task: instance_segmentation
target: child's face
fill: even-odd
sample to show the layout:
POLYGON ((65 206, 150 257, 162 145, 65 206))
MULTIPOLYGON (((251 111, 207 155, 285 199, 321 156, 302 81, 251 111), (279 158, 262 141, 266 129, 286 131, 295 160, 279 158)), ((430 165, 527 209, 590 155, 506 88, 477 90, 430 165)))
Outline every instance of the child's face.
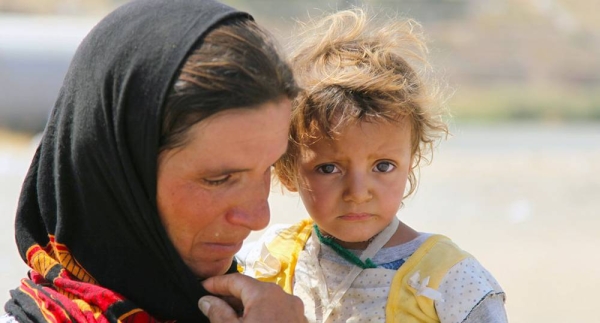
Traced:
POLYGON ((346 126, 341 133, 332 140, 324 138, 303 149, 298 162, 298 191, 310 215, 322 231, 346 242, 357 242, 366 241, 384 229, 395 216, 401 204, 412 160, 411 151, 411 132, 409 123, 405 121, 392 123, 380 121, 381 122, 363 122, 346 126))

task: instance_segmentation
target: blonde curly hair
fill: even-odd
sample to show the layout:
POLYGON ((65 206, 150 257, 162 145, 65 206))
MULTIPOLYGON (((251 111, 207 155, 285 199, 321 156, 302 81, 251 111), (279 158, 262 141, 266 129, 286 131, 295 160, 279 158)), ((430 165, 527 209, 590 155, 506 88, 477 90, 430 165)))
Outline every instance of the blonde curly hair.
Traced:
POLYGON ((413 20, 390 17, 386 19, 369 18, 365 9, 353 8, 312 20, 301 25, 291 56, 292 69, 301 89, 294 101, 289 143, 287 152, 275 165, 274 174, 289 191, 297 191, 297 163, 303 147, 323 137, 333 139, 342 127, 357 122, 401 122, 407 119, 411 126, 411 153, 413 161, 408 177, 409 183, 405 197, 413 193, 417 185, 416 172, 422 159, 431 161, 434 144, 442 137, 448 135, 448 128, 443 119, 444 111, 439 88, 430 78, 431 70, 426 57, 428 51, 419 24, 413 20))

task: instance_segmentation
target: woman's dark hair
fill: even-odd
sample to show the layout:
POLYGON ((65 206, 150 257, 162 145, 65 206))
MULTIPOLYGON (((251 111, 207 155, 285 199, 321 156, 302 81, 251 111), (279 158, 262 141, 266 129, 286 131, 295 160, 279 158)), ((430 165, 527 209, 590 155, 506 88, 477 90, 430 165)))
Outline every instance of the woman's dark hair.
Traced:
POLYGON ((163 114, 159 152, 185 145, 187 131, 195 124, 221 111, 238 108, 252 108, 285 97, 293 99, 298 91, 291 69, 280 53, 273 36, 249 19, 236 19, 226 22, 209 31, 187 58, 167 98, 163 114))

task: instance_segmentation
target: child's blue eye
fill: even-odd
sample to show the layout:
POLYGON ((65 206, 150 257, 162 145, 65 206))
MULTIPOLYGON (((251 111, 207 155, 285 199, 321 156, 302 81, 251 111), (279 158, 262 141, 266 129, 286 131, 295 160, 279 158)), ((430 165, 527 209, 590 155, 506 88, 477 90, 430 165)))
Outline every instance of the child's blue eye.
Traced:
POLYGON ((373 170, 377 172, 382 172, 387 173, 385 172, 390 172, 395 169, 396 166, 394 165, 390 162, 381 162, 376 165, 375 166, 373 170))
POLYGON ((325 164, 317 167, 317 171, 321 173, 328 174, 339 172, 339 171, 335 165, 331 164, 325 164))

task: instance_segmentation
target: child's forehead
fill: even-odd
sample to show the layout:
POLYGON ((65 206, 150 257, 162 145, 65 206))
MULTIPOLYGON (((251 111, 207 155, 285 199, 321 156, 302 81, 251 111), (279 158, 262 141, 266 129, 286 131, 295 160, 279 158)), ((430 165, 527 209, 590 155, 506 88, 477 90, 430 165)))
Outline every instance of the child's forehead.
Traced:
POLYGON ((311 141, 307 141, 300 147, 298 156, 305 162, 309 162, 317 160, 329 159, 347 162, 351 160, 366 160, 386 158, 394 159, 400 156, 404 156, 412 150, 412 128, 403 126, 397 122, 359 122, 347 126, 343 129, 331 136, 313 136, 311 141))
POLYGON ((343 136, 347 134, 347 131, 356 131, 364 128, 365 125, 369 125, 369 128, 388 128, 388 126, 396 127, 398 131, 402 131, 408 127, 412 128, 409 118, 405 116, 392 119, 381 117, 369 117, 360 119, 356 118, 349 118, 343 119, 337 118, 325 125, 320 125, 316 122, 312 123, 307 132, 305 143, 315 142, 321 140, 330 140, 334 141, 338 140, 343 136))
POLYGON ((401 149, 410 149, 413 135, 413 130, 407 120, 401 120, 391 121, 382 119, 375 121, 360 121, 346 124, 339 128, 335 132, 325 133, 318 130, 314 130, 312 135, 304 138, 301 142, 299 152, 304 159, 310 156, 305 154, 313 154, 317 151, 321 154, 328 154, 343 155, 369 151, 373 154, 375 150, 380 152, 401 149))

